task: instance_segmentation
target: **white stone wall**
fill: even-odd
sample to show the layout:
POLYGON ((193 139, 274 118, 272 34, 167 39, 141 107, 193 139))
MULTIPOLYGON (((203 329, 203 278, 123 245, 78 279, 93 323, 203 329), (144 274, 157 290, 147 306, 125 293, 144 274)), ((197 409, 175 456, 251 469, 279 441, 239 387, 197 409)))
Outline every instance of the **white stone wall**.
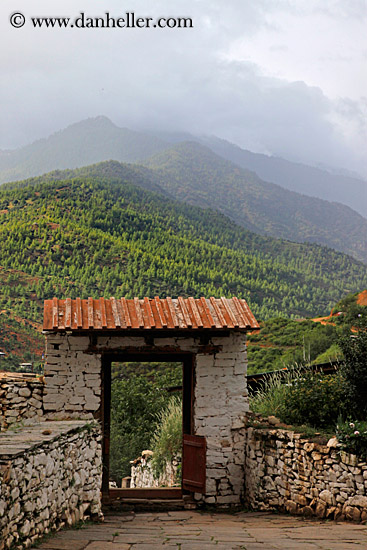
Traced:
POLYGON ((196 494, 195 498, 204 502, 223 506, 240 504, 243 492, 244 435, 237 430, 239 423, 248 410, 248 401, 246 385, 246 370, 247 366, 245 334, 233 331, 227 336, 213 336, 205 343, 198 337, 182 336, 162 338, 156 337, 147 343, 144 337, 98 336, 94 333, 95 340, 91 349, 89 337, 53 334, 47 335, 44 409, 48 417, 90 417, 96 414, 100 406, 102 357, 103 352, 117 351, 150 351, 154 361, 154 352, 190 352, 196 356, 194 407, 194 433, 207 437, 207 477, 206 492, 204 496, 196 494))
POLYGON ((46 336, 46 345, 45 382, 43 404, 45 413, 48 418, 86 418, 91 419, 100 408, 101 396, 101 354, 86 354, 89 344, 89 338, 55 334, 46 336))
POLYGON ((97 424, 88 426, 85 422, 73 421, 69 422, 43 422, 15 432, 11 430, 2 433, 0 437, 0 550, 29 548, 41 536, 66 525, 71 525, 82 519, 101 516, 101 500, 100 495, 102 472, 100 429, 97 424))
POLYGON ((140 458, 131 462, 131 471, 130 488, 146 488, 169 487, 179 486, 177 473, 178 467, 181 463, 181 457, 166 464, 165 471, 157 477, 154 474, 151 461, 152 457, 151 455, 139 457, 140 458))
POLYGON ((243 495, 244 479, 244 435, 238 432, 237 427, 243 424, 243 419, 249 409, 246 382, 247 363, 245 338, 243 334, 233 333, 227 338, 213 338, 213 344, 222 348, 213 356, 198 354, 196 366, 195 407, 195 434, 205 436, 207 445, 207 469, 206 496, 195 495, 197 500, 204 500, 207 504, 232 505, 240 504, 243 495))
POLYGON ((36 422, 43 418, 43 378, 31 374, 15 373, 0 373, 0 431, 7 430, 11 425, 25 423, 36 422))
POLYGON ((247 427, 246 432, 245 459, 245 474, 246 502, 251 508, 263 510, 276 509, 296 514, 339 520, 367 521, 367 463, 358 461, 356 456, 337 451, 335 438, 330 440, 328 445, 321 445, 301 438, 300 434, 285 430, 247 427))

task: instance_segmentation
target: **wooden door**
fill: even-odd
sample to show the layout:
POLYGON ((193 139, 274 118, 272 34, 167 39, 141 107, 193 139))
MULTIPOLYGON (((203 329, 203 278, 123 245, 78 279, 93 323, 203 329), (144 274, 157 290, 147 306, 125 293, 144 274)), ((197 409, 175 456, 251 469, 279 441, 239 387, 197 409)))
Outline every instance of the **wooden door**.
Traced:
POLYGON ((183 434, 183 451, 182 474, 182 488, 191 492, 205 493, 206 469, 206 439, 202 436, 183 434))

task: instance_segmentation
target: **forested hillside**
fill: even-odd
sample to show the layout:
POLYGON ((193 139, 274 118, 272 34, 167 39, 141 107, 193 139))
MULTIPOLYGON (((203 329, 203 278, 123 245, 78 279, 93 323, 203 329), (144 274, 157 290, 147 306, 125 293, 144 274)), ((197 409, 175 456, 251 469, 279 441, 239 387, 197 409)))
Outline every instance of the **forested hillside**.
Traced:
MULTIPOLYGON (((105 117, 98 117, 79 122, 49 137, 14 151, 0 151, 0 183, 37 175, 52 170, 67 169, 68 173, 60 177, 79 177, 84 172, 72 174, 69 170, 92 163, 111 160, 138 163, 147 162, 150 169, 129 165, 134 181, 141 180, 142 187, 171 194, 177 199, 194 204, 219 210, 247 229, 259 233, 300 242, 316 242, 347 253, 367 263, 367 219, 344 205, 328 201, 340 200, 347 195, 360 207, 359 211, 365 214, 366 186, 362 181, 334 175, 320 170, 261 155, 256 155, 217 138, 200 138, 193 136, 191 143, 184 142, 191 135, 170 133, 159 134, 138 132, 118 127, 105 117), (329 200, 320 200, 306 195, 319 195, 329 200), (267 183, 262 178, 281 184, 267 183), (288 191, 285 187, 289 187, 300 192, 288 191), (257 170, 257 175, 247 169, 257 170), (199 141, 209 146, 204 147, 199 141)), ((105 173, 104 177, 117 177, 116 174, 105 173)), ((126 181, 127 166, 122 169, 126 181)), ((105 170, 111 171, 106 163, 105 170)), ((113 171, 118 171, 115 163, 113 171)))
POLYGON ((333 361, 343 361, 342 351, 338 345, 339 337, 345 333, 355 334, 357 326, 367 326, 367 289, 361 292, 349 294, 341 299, 333 308, 328 316, 311 319, 294 320, 281 317, 262 321, 260 330, 249 335, 248 346, 249 373, 277 370, 297 364, 326 363, 333 361))
POLYGON ((338 203, 332 203, 286 190, 275 184, 264 182, 254 173, 236 166, 213 153, 210 149, 193 142, 184 142, 176 145, 169 150, 159 153, 144 164, 157 172, 160 186, 180 200, 203 207, 209 207, 220 211, 244 227, 257 233, 285 238, 300 242, 317 242, 347 253, 367 263, 367 220, 348 207, 338 203))
POLYGON ((55 295, 75 297, 102 296, 210 296, 237 296, 246 298, 257 316, 262 319, 279 315, 304 316, 326 313, 345 293, 367 287, 367 267, 345 255, 317 245, 298 244, 256 235, 237 226, 227 218, 212 211, 178 203, 159 194, 134 186, 134 176, 130 174, 130 184, 87 176, 58 181, 40 178, 3 187, 0 191, 0 262, 2 277, 0 308, 2 312, 40 323, 42 301, 55 295))
POLYGON ((285 159, 252 152, 242 149, 230 142, 212 137, 199 140, 217 154, 245 169, 254 171, 263 180, 280 185, 284 188, 303 194, 316 197, 330 201, 336 201, 349 206, 366 218, 367 208, 367 183, 360 178, 349 175, 334 172, 290 161, 285 159))

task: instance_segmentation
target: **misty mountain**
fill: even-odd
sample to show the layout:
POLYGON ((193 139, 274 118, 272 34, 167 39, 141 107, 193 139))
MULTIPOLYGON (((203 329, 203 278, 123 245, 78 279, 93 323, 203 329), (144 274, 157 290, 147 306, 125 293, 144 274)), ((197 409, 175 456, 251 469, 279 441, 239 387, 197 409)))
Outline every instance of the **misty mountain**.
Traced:
MULTIPOLYGON (((96 168, 100 177, 114 178, 121 182, 131 179, 139 180, 141 186, 149 190, 167 194, 185 202, 219 210, 244 227, 256 232, 300 242, 308 241, 320 243, 350 254, 363 261, 367 261, 367 220, 346 206, 310 197, 311 189, 322 188, 324 180, 336 193, 329 192, 329 198, 333 198, 338 191, 341 197, 346 189, 353 188, 352 184, 346 187, 346 182, 355 182, 360 190, 359 211, 364 210, 363 193, 364 182, 345 176, 332 175, 325 171, 270 157, 249 152, 218 138, 192 138, 196 143, 182 141, 191 136, 184 133, 162 133, 158 134, 137 132, 118 127, 104 116, 79 122, 49 137, 17 150, 0 152, 0 182, 13 181, 59 169, 73 169, 102 161, 113 159, 120 162, 145 163, 146 167, 135 165, 104 164, 102 173, 102 166, 96 168), (303 195, 284 188, 291 184, 303 190, 303 195), (280 179, 284 176, 284 185, 275 185, 271 180, 280 179), (265 181, 261 180, 260 173, 264 174, 265 181)), ((57 173, 53 173, 51 177, 58 179, 57 173)), ((63 177, 69 177, 67 171, 63 177)), ((76 175, 84 174, 76 171, 76 175)))
POLYGON ((262 181, 255 173, 241 168, 215 154, 208 148, 193 142, 178 143, 169 150, 157 154, 144 164, 159 174, 159 185, 179 200, 206 208, 210 207, 223 213, 242 226, 257 233, 279 237, 299 242, 317 242, 350 254, 363 261, 367 261, 367 220, 350 208, 339 203, 333 203, 286 190, 278 185, 262 181))
POLYGON ((227 141, 212 137, 200 138, 200 142, 208 147, 217 154, 243 168, 254 171, 263 180, 277 184, 287 189, 303 194, 341 203, 351 207, 365 217, 367 212, 367 182, 352 176, 334 173, 323 169, 289 161, 281 158, 254 153, 243 149, 227 141))
POLYGON ((43 174, 57 169, 74 168, 80 167, 106 160, 113 159, 122 162, 138 162, 168 147, 167 143, 155 136, 117 127, 108 118, 101 116, 95 118, 87 119, 72 125, 44 139, 39 140, 25 147, 11 151, 0 151, 0 183, 19 180, 43 174))
POLYGON ((351 207, 365 217, 367 210, 367 182, 350 175, 344 175, 279 158, 251 152, 225 140, 214 137, 195 136, 184 132, 138 132, 118 127, 103 115, 78 122, 54 134, 48 138, 39 140, 25 147, 11 151, 0 151, 0 183, 22 179, 42 174, 57 169, 74 168, 112 159, 117 161, 134 163, 146 159, 152 155, 168 148, 173 144, 186 141, 196 141, 208 147, 218 155, 245 169, 256 172, 261 179, 277 184, 287 189, 303 194, 341 203, 351 207))

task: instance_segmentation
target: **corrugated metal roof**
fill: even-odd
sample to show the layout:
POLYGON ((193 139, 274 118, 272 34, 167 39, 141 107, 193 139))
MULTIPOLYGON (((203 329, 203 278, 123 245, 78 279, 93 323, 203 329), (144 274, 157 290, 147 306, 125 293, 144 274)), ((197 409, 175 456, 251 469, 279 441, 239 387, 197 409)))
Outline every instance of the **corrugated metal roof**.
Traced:
POLYGON ((62 331, 66 330, 79 331, 102 330, 140 330, 156 329, 183 330, 188 329, 203 330, 214 329, 218 330, 227 329, 234 329, 243 330, 260 328, 245 300, 234 297, 230 299, 222 298, 181 298, 173 299, 169 297, 163 299, 156 297, 152 299, 148 298, 140 299, 91 298, 85 299, 60 299, 44 300, 44 319, 43 330, 48 331, 62 331))

